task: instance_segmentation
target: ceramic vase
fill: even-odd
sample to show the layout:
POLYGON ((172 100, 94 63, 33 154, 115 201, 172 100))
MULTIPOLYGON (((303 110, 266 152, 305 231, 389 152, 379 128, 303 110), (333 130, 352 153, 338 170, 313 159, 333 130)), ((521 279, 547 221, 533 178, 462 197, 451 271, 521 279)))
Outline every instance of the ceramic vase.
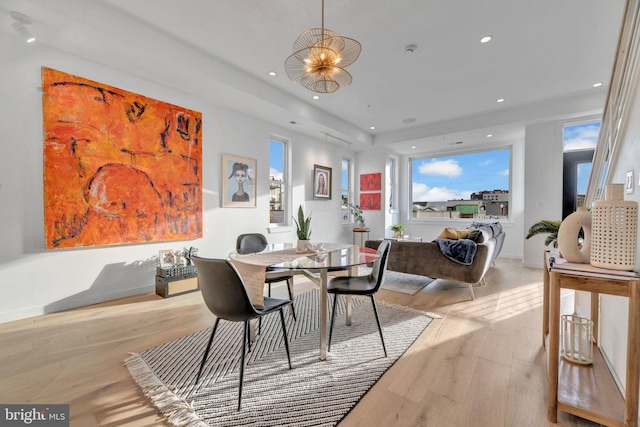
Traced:
POLYGON ((590 261, 591 265, 602 268, 627 271, 634 270, 636 261, 638 202, 624 200, 624 184, 608 184, 605 188, 605 200, 594 202, 592 212, 592 247, 590 261))
POLYGON ((297 243, 296 252, 299 253, 304 253, 308 251, 310 249, 311 245, 311 240, 305 240, 299 239, 297 243))
POLYGON ((562 257, 569 262, 576 263, 583 263, 587 264, 590 262, 591 244, 591 236, 592 214, 584 207, 579 207, 577 211, 567 216, 560 225, 558 232, 558 249, 562 257), (581 228, 585 232, 581 245, 579 241, 579 234, 581 228))

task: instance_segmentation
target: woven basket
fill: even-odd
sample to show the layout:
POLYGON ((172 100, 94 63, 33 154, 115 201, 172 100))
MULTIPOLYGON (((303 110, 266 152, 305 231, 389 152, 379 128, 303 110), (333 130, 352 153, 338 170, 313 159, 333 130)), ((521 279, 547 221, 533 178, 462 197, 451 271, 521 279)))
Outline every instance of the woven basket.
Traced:
POLYGON ((636 261, 638 205, 636 201, 623 201, 624 184, 608 184, 605 191, 605 200, 594 202, 592 212, 591 243, 591 249, 590 264, 597 267, 618 270, 634 270, 636 261))

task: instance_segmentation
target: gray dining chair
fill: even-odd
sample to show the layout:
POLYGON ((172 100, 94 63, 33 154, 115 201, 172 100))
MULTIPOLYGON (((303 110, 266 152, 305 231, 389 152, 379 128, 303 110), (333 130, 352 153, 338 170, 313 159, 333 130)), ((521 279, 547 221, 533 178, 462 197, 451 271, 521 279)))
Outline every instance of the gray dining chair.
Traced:
POLYGON ((264 308, 255 307, 250 300, 242 279, 229 261, 222 259, 210 259, 192 256, 192 260, 196 267, 202 296, 206 305, 216 318, 196 379, 197 385, 203 371, 207 357, 211 348, 218 325, 221 319, 233 322, 244 322, 244 328, 239 379, 238 412, 241 408, 241 404, 245 363, 246 348, 248 343, 251 352, 250 344, 249 321, 253 319, 259 319, 268 314, 278 311, 280 315, 283 337, 288 360, 289 368, 292 368, 287 334, 283 311, 284 307, 291 304, 291 300, 264 297, 264 308))
MULTIPOLYGON (((246 233, 238 236, 236 244, 236 252, 241 255, 262 252, 267 246, 268 242, 265 236, 260 233, 246 233)), ((267 295, 271 298, 271 284, 286 281, 289 299, 293 301, 293 274, 287 274, 289 270, 269 268, 268 267, 265 282, 268 287, 267 295)), ((295 321, 296 317, 294 305, 292 303, 291 308, 291 313, 295 321)))
POLYGON ((378 247, 379 257, 373 264, 370 274, 365 276, 343 276, 334 278, 329 281, 327 287, 328 293, 334 295, 328 345, 328 351, 330 351, 333 331, 335 322, 337 301, 339 295, 356 295, 369 296, 371 301, 379 332, 385 356, 387 356, 387 352, 376 305, 374 295, 380 288, 384 281, 385 275, 391 243, 387 240, 383 240, 378 247))

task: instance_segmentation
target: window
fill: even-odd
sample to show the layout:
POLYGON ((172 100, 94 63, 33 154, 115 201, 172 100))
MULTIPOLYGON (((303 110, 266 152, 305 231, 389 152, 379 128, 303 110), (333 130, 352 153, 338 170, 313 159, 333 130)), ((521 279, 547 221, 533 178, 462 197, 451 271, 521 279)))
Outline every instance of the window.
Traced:
POLYGON ((349 207, 349 203, 353 203, 353 197, 351 189, 351 159, 342 159, 341 186, 341 219, 343 223, 352 222, 349 207))
POLYGON ((288 213, 289 208, 288 185, 289 178, 288 177, 289 170, 287 160, 288 159, 287 152, 288 144, 284 141, 271 138, 270 141, 270 162, 269 166, 270 186, 270 225, 286 225, 290 216, 288 213))
POLYGON ((476 218, 480 219, 489 218, 505 219, 509 217, 511 148, 443 156, 410 159, 412 185, 412 218, 476 218))
POLYGON ((387 174, 388 190, 388 208, 390 213, 398 212, 398 169, 397 171, 398 159, 395 157, 390 157, 388 164, 387 174))
POLYGON ((601 122, 599 121, 563 126, 563 212, 562 216, 563 218, 576 211, 578 207, 583 206, 591 172, 593 156, 598 140, 601 122))

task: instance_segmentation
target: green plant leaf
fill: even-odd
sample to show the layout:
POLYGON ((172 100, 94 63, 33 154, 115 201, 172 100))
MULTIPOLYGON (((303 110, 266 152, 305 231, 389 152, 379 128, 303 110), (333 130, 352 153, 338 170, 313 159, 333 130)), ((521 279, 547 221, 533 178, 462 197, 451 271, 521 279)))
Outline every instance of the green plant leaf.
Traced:
POLYGON ((296 232, 298 239, 303 240, 310 240, 311 230, 310 226, 311 220, 311 216, 305 218, 303 209, 301 204, 298 210, 298 219, 293 218, 297 228, 296 232))

